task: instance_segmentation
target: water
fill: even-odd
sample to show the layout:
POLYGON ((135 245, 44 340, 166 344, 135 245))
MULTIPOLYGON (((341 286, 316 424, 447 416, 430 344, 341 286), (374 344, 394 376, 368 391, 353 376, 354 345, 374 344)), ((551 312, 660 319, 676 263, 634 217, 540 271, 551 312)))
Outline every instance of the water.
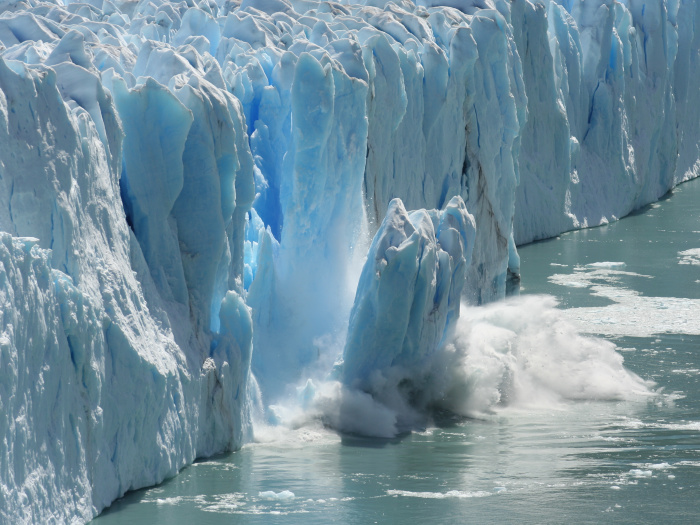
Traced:
POLYGON ((443 421, 439 427, 389 440, 341 436, 317 426, 261 436, 265 442, 246 446, 239 452, 197 463, 161 486, 128 494, 94 522, 98 525, 152 523, 400 523, 404 522, 633 523, 696 523, 700 521, 700 388, 700 249, 700 189, 700 180, 681 185, 669 198, 619 222, 604 227, 565 234, 556 239, 522 247, 522 294, 550 294, 557 297, 567 317, 576 321, 584 332, 598 334, 616 343, 628 368, 644 379, 654 381, 659 394, 629 401, 562 403, 526 409, 508 408, 482 420, 443 421))

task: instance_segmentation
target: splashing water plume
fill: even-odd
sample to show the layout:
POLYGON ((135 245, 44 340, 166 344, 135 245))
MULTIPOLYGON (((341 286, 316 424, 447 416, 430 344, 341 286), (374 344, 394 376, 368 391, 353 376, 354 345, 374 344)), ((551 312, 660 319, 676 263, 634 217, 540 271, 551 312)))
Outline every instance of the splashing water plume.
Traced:
POLYGON ((506 409, 565 409, 574 401, 608 401, 644 399, 654 395, 652 382, 645 381, 624 367, 623 357, 612 342, 583 334, 557 307, 556 300, 550 296, 523 296, 480 307, 463 306, 462 315, 445 341, 430 357, 413 367, 396 366, 374 375, 367 391, 352 388, 336 380, 310 379, 296 391, 298 396, 270 408, 274 421, 287 429, 322 424, 342 432, 388 438, 407 431, 422 429, 432 424, 441 414, 450 413, 461 417, 486 418, 506 409))

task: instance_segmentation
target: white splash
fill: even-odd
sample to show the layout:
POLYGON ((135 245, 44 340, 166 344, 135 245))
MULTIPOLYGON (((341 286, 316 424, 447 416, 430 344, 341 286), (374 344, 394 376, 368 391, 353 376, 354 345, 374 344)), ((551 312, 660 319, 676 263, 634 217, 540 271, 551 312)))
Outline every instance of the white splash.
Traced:
POLYGON ((389 438, 406 431, 426 428, 436 414, 445 412, 468 417, 485 418, 506 407, 526 408, 567 407, 570 401, 587 400, 627 400, 643 398, 651 394, 652 383, 645 381, 623 367, 624 359, 612 342, 582 335, 563 311, 557 308, 555 299, 547 296, 524 296, 480 307, 464 307, 454 330, 436 352, 419 365, 411 368, 396 366, 372 375, 372 394, 347 387, 334 380, 309 381, 299 389, 297 398, 272 407, 272 419, 283 427, 296 429, 321 424, 343 432, 389 438))
POLYGON ((577 268, 573 274, 555 274, 548 279, 552 283, 568 287, 589 288, 593 295, 609 299, 613 304, 600 307, 585 307, 566 309, 562 315, 574 322, 584 331, 609 336, 651 337, 656 334, 671 333, 693 335, 700 335, 700 325, 697 321, 700 316, 700 300, 686 298, 642 296, 639 292, 624 287, 620 283, 622 277, 640 277, 652 279, 652 277, 631 272, 614 269, 591 269, 577 268))

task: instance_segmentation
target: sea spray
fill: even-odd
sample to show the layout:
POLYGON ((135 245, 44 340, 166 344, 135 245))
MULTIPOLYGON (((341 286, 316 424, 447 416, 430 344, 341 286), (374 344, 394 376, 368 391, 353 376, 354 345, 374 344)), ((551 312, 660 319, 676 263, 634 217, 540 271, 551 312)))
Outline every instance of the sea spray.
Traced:
POLYGON ((558 307, 553 296, 519 296, 483 307, 463 306, 462 314, 450 336, 429 359, 412 367, 396 366, 374 374, 370 388, 361 391, 334 380, 309 380, 297 389, 298 395, 270 408, 273 420, 287 429, 322 424, 342 432, 385 438, 433 425, 438 417, 450 414, 460 417, 487 418, 507 408, 541 409, 573 407, 572 401, 643 400, 653 395, 653 383, 645 381, 624 367, 623 358, 614 343, 597 337, 583 335, 558 307))
POLYGON ((573 400, 613 400, 628 399, 649 394, 651 385, 624 368, 622 356, 610 341, 583 335, 558 307, 555 299, 547 296, 524 296, 477 307, 459 301, 465 284, 465 269, 471 261, 476 226, 462 199, 456 195, 442 210, 407 211, 399 199, 393 201, 369 248, 358 283, 347 332, 329 333, 312 341, 317 358, 296 385, 288 385, 289 395, 270 402, 264 423, 296 428, 319 423, 342 432, 389 438, 400 433, 424 428, 446 414, 459 417, 485 417, 504 407, 528 407, 560 405, 573 400))

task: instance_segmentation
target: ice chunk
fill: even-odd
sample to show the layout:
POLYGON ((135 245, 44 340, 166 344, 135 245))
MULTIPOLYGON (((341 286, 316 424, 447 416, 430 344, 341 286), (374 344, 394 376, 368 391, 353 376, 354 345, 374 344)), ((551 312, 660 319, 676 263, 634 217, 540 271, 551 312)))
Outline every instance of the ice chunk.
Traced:
POLYGON ((422 362, 436 350, 458 315, 465 278, 465 268, 470 261, 475 235, 475 223, 460 197, 454 197, 443 212, 419 210, 408 214, 399 199, 393 200, 371 246, 361 277, 352 311, 341 371, 342 381, 347 385, 365 390, 371 390, 373 380, 393 367, 412 368, 422 362))
POLYGON ((294 493, 288 490, 283 490, 278 493, 271 491, 265 491, 259 492, 258 497, 262 499, 273 500, 277 500, 284 501, 293 499, 296 497, 294 493))

